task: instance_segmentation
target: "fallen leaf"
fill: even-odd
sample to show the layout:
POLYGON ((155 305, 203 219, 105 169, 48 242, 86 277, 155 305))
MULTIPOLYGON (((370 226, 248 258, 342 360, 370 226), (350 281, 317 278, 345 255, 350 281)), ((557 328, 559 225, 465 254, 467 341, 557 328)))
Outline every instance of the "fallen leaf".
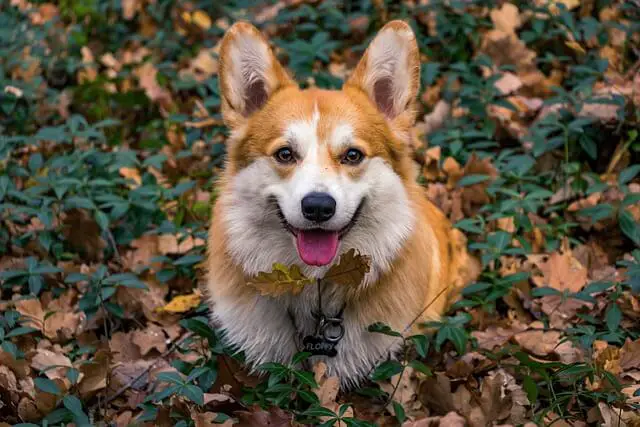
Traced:
POLYGON ((506 33, 515 34, 515 30, 521 26, 521 22, 518 8, 516 5, 509 3, 503 3, 501 7, 491 10, 490 16, 495 28, 506 33))
POLYGON ((13 355, 0 349, 0 366, 7 366, 19 379, 23 379, 28 377, 30 373, 30 369, 28 361, 25 359, 15 359, 13 355))
POLYGON ((349 286, 357 286, 361 284, 365 276, 370 270, 370 257, 365 255, 357 254, 355 249, 351 249, 341 256, 338 264, 331 267, 323 279, 325 279, 340 285, 349 286))
POLYGON ((620 366, 622 370, 640 369, 640 339, 633 341, 627 339, 621 349, 620 354, 620 366))
POLYGON ((172 313, 183 313, 191 310, 199 306, 202 296, 199 290, 195 289, 197 290, 192 293, 187 295, 180 295, 175 297, 168 303, 164 306, 157 310, 172 313))
MULTIPOLYGON (((316 381, 319 387, 313 391, 319 399, 320 405, 336 413, 339 411, 340 404, 336 400, 340 387, 340 381, 337 376, 329 377, 326 375, 327 367, 324 362, 320 361, 314 365, 313 369, 315 382, 316 381)), ((353 410, 350 406, 344 414, 345 417, 353 417, 353 410)), ((328 421, 331 417, 320 417, 320 421, 324 422, 328 421)), ((345 427, 344 423, 338 422, 335 427, 345 427)))
POLYGON ((114 360, 117 362, 125 362, 131 360, 137 360, 142 357, 138 347, 134 344, 131 333, 118 332, 114 333, 109 341, 109 347, 114 360))
POLYGON ((137 330, 132 333, 133 342, 140 350, 141 356, 146 356, 151 350, 155 349, 162 354, 167 348, 166 338, 161 327, 152 323, 151 323, 143 330, 137 330))
POLYGON ((292 416, 286 413, 278 407, 272 408, 268 411, 263 410, 258 407, 253 407, 248 411, 241 411, 237 412, 239 421, 233 425, 236 427, 288 427, 292 426, 292 416))
POLYGON ((443 416, 427 417, 414 421, 405 421, 402 425, 402 427, 465 427, 467 423, 464 417, 455 412, 450 412, 443 416))
POLYGON ((587 282, 588 273, 586 268, 573 256, 571 250, 567 248, 562 252, 555 252, 550 255, 528 255, 528 260, 537 266, 541 271, 543 275, 543 281, 538 285, 551 287, 561 292, 567 290, 573 293, 578 292, 584 287, 587 282))
POLYGON ((426 378, 420 385, 418 392, 418 398, 426 408, 432 410, 437 414, 445 414, 456 410, 453 402, 451 388, 451 382, 445 374, 438 372, 432 377, 426 378))
POLYGON ((562 333, 555 331, 545 331, 544 324, 541 322, 536 321, 531 324, 530 327, 539 329, 541 330, 527 330, 519 333, 514 336, 516 342, 524 349, 538 356, 546 356, 553 352, 559 342, 562 333))
POLYGON ((505 389, 506 383, 506 379, 502 373, 498 372, 497 374, 485 377, 481 389, 480 404, 485 416, 487 422, 503 420, 508 417, 513 403, 511 394, 506 393, 505 389))
POLYGON ((72 364, 69 358, 63 354, 60 354, 50 350, 42 349, 38 349, 36 353, 31 360, 31 367, 37 371, 42 372, 50 379, 65 378, 68 368, 72 368, 72 364))
POLYGON ((497 347, 501 347, 507 342, 518 332, 522 331, 522 329, 505 328, 496 326, 490 326, 483 331, 473 331, 472 336, 477 339, 478 347, 487 350, 492 351, 497 347))
POLYGON ((97 392, 107 387, 107 376, 109 375, 110 367, 109 365, 110 357, 109 353, 105 350, 98 350, 90 362, 84 363, 79 367, 82 377, 78 386, 78 390, 85 400, 92 397, 97 392))

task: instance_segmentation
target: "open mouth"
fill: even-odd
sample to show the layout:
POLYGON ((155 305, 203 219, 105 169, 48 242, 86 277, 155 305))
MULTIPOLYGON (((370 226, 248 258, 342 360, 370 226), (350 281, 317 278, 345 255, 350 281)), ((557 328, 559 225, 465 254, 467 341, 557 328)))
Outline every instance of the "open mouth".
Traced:
POLYGON ((280 220, 284 228, 290 232, 296 239, 296 247, 300 257, 307 265, 322 266, 329 264, 335 258, 338 248, 339 242, 353 227, 356 223, 360 215, 364 202, 363 198, 348 224, 340 230, 329 230, 318 227, 306 229, 298 229, 289 224, 276 201, 274 200, 280 220))

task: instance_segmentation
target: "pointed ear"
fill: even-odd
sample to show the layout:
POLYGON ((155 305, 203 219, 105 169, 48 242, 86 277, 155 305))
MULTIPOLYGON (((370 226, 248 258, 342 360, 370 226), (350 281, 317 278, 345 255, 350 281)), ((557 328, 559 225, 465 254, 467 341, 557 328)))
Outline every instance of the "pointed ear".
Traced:
POLYGON ((224 121, 231 127, 239 126, 250 115, 264 106, 270 97, 278 90, 283 87, 295 84, 278 61, 263 35, 251 24, 244 22, 238 22, 228 29, 221 43, 219 76, 221 95, 221 108, 224 121))
POLYGON ((402 21, 396 20, 388 23, 381 29, 369 46, 345 86, 356 87, 365 92, 378 109, 389 119, 393 120, 402 115, 409 116, 413 120, 415 101, 419 87, 420 72, 419 53, 415 35, 409 25, 402 21))

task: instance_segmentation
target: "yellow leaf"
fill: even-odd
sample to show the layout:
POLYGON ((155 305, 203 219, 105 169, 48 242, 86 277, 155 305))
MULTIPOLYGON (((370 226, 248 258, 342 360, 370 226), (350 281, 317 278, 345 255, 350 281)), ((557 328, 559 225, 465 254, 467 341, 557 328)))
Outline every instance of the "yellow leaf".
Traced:
POLYGON ((586 52, 585 50, 578 42, 574 41, 567 41, 565 42, 566 46, 567 46, 573 50, 582 54, 586 54, 586 52))
POLYGON ((211 28, 212 23, 211 19, 203 10, 197 10, 192 13, 191 17, 191 21, 196 25, 205 31, 211 28))
POLYGON ((365 274, 370 271, 370 257, 356 253, 355 249, 350 249, 348 252, 342 255, 338 264, 333 266, 325 276, 326 280, 342 285, 349 286, 357 286, 363 281, 365 274))
POLYGON ((201 294, 197 289, 194 293, 186 295, 175 296, 172 300, 163 307, 158 308, 158 311, 161 311, 173 313, 183 313, 195 308, 200 304, 201 298, 201 294))
POLYGON ((313 279, 310 279, 304 276, 297 265, 294 265, 289 268, 281 263, 274 263, 272 273, 261 272, 247 283, 257 289, 260 294, 264 296, 278 296, 289 292, 293 295, 299 294, 306 285, 313 283, 313 279))

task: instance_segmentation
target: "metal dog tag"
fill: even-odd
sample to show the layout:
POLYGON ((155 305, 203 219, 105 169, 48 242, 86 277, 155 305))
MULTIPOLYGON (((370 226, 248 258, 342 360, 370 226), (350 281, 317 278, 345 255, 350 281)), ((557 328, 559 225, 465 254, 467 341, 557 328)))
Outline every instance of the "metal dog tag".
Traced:
POLYGON ((320 317, 315 335, 308 335, 303 338, 303 351, 309 352, 313 355, 320 355, 330 357, 335 357, 337 354, 336 346, 343 337, 345 332, 342 319, 338 318, 326 318, 322 316, 320 317))

